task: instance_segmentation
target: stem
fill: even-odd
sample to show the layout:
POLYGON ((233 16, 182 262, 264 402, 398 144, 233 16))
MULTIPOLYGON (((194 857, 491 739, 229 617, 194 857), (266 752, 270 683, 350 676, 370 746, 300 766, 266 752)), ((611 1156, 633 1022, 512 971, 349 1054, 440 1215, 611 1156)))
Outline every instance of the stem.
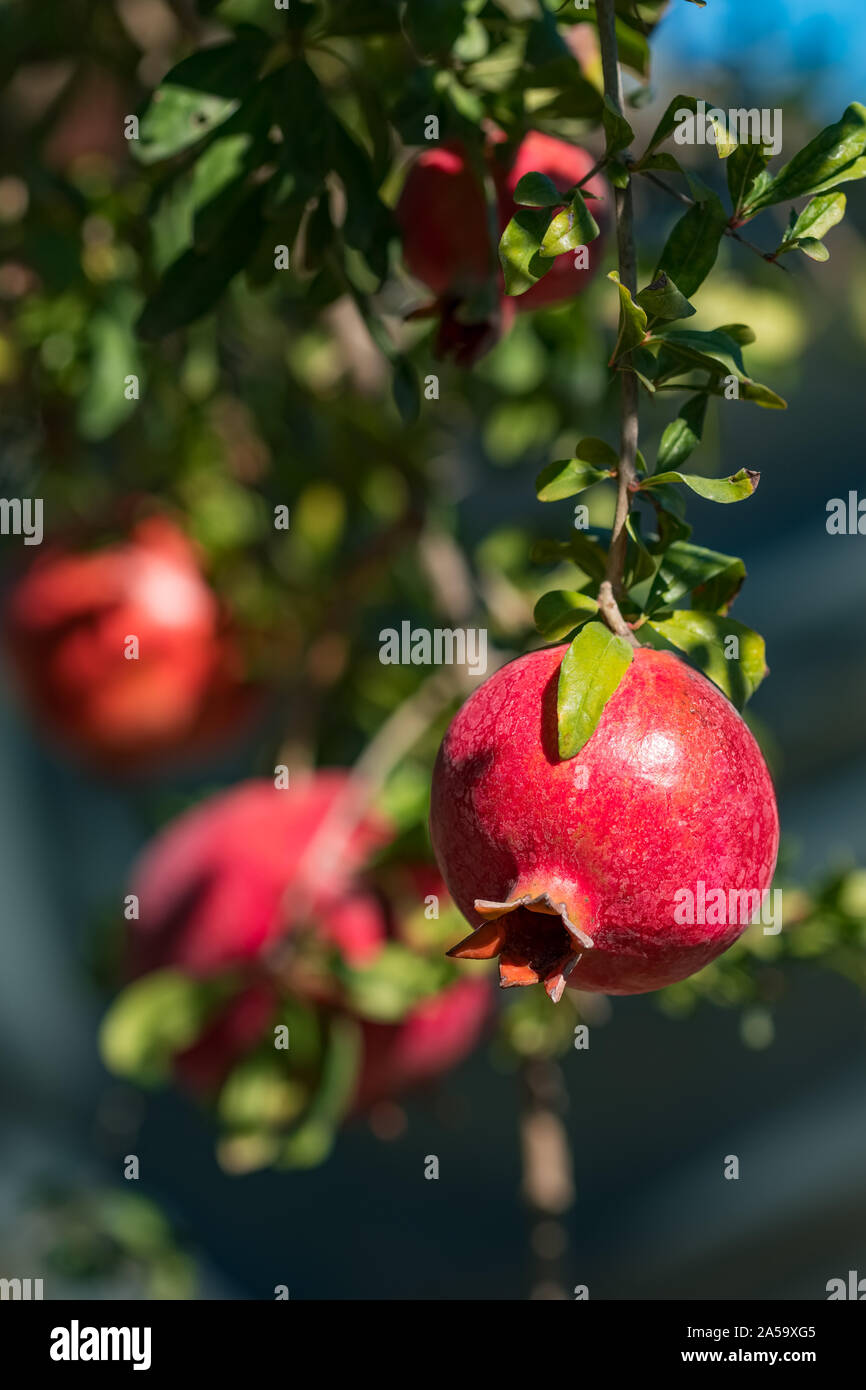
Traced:
MULTIPOLYGON (((617 600, 622 591, 627 545, 626 525, 630 507, 631 489, 636 480, 636 459, 638 440, 638 382, 635 373, 627 369, 622 372, 620 453, 617 473, 618 487, 616 508, 605 576, 598 594, 600 612, 610 628, 616 633, 637 646, 631 630, 621 614, 617 600)), ((616 30, 615 0, 598 0, 597 11, 605 94, 621 115, 623 103, 622 75, 619 63, 616 30)), ((619 272, 621 281, 634 296, 637 289, 637 277, 631 178, 630 174, 626 186, 615 190, 615 205, 619 272)))
MULTIPOLYGON (((746 238, 732 226, 726 226, 725 234, 756 254, 764 261, 774 264, 787 273, 787 267, 781 264, 776 258, 775 253, 764 252, 757 245, 746 238)), ((694 199, 674 188, 651 171, 637 170, 640 174, 668 195, 687 207, 692 207, 696 205, 694 199)))
POLYGON ((525 1060, 520 1068, 521 1102, 520 1131, 523 1173, 522 1192, 530 1216, 533 1259, 531 1298, 538 1300, 559 1300, 569 1298, 565 1273, 565 1258, 568 1248, 568 1234, 561 1218, 574 1203, 573 1161, 567 1132, 562 1117, 567 1102, 561 1068, 552 1060, 525 1060))

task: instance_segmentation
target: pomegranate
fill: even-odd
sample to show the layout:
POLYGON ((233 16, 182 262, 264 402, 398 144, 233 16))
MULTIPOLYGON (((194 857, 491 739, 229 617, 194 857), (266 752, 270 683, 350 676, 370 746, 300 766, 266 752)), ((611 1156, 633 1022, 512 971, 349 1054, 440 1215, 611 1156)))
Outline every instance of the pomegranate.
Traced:
MULTIPOLYGON (((560 191, 564 192, 584 178, 592 168, 595 161, 585 150, 539 132, 530 132, 520 145, 507 175, 504 189, 500 196, 500 222, 502 231, 519 208, 512 197, 519 181, 527 173, 537 171, 547 176, 560 191)), ((601 238, 597 238, 588 247, 589 265, 585 268, 576 268, 574 254, 564 254, 555 258, 548 273, 528 290, 513 299, 518 311, 531 311, 572 298, 583 290, 590 279, 601 252, 601 238)), ((604 222, 601 198, 587 200, 589 208, 601 228, 604 222)), ((600 185, 591 181, 584 186, 591 193, 600 194, 600 185)))
MULTIPOLYGON (((292 968, 292 954, 281 950, 293 937, 313 933, 316 940, 334 946, 348 963, 359 968, 372 962, 389 939, 399 938, 405 893, 415 907, 428 893, 444 894, 439 873, 423 865, 409 865, 388 880, 387 894, 362 876, 363 862, 390 839, 391 830, 380 817, 367 814, 341 842, 320 882, 311 882, 312 846, 324 837, 348 785, 347 773, 323 770, 280 791, 269 781, 252 780, 206 801, 170 824, 144 853, 133 875, 132 890, 139 897, 140 919, 129 923, 129 966, 132 976, 173 965, 203 977, 239 968, 242 990, 214 1017, 197 1042, 176 1059, 177 1074, 197 1092, 219 1087, 233 1063, 258 1045, 272 1025, 284 989, 311 1003, 350 1012, 328 981, 292 968), (279 948, 286 973, 269 970, 279 948)), ((361 1023, 363 1051, 355 1107, 360 1109, 450 1068, 475 1045, 491 1006, 487 979, 460 980, 436 998, 423 1001, 400 1024, 361 1023)))
POLYGON ((402 231, 404 260, 411 273, 438 295, 471 293, 488 279, 496 263, 491 247, 484 190, 477 174, 470 164, 463 146, 455 141, 426 151, 415 161, 406 179, 396 210, 397 218, 402 231))
POLYGON ((207 585, 191 543, 170 519, 153 515, 133 526, 128 536, 101 549, 83 550, 59 543, 45 550, 14 584, 7 600, 5 619, 7 641, 18 681, 36 719, 67 744, 99 765, 130 770, 171 754, 202 751, 229 733, 252 704, 252 690, 244 678, 239 646, 215 595, 207 585), (130 637, 138 640, 138 656, 128 655, 130 637))
POLYGON ((431 828, 436 855, 451 894, 475 931, 448 954, 461 958, 499 957, 502 986, 542 983, 555 1000, 566 986, 621 995, 653 990, 687 977, 727 949, 749 922, 755 899, 771 882, 778 848, 778 819, 772 783, 761 753, 740 715, 715 686, 672 654, 640 647, 580 754, 566 761, 558 757, 557 692, 560 665, 567 645, 531 652, 499 670, 469 698, 452 721, 439 751, 432 787, 431 828), (698 901, 721 889, 726 910, 683 911, 689 892, 698 901))
MULTIPOLYGON (((530 310, 567 299, 579 292, 591 276, 590 269, 575 269, 573 255, 557 257, 547 275, 530 290, 516 298, 505 295, 481 179, 460 143, 453 141, 422 153, 409 171, 395 213, 402 232, 404 261, 412 274, 432 290, 437 299, 415 316, 438 316, 437 356, 452 356, 464 366, 481 357, 511 325, 516 310, 530 310), (481 307, 485 287, 491 289, 493 303, 485 309, 481 307)), ((508 169, 499 160, 505 142, 500 132, 490 137, 485 156, 497 199, 498 235, 502 232, 517 208, 512 195, 521 176, 533 170, 546 174, 564 192, 587 174, 594 162, 584 150, 538 132, 530 132, 519 145, 508 169)), ((591 204, 598 221, 601 202, 591 204)), ((598 184, 589 184, 590 192, 599 193, 598 184)), ((590 256, 595 263, 597 242, 590 256)))

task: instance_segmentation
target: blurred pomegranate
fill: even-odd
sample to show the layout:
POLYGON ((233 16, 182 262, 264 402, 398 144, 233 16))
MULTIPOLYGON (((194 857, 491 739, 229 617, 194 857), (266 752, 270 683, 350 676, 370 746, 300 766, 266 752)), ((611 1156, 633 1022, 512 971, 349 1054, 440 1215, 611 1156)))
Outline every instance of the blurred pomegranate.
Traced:
MULTIPOLYGON (((520 144, 508 173, 500 197, 500 223, 502 231, 519 207, 512 197, 519 181, 527 173, 536 171, 546 175, 560 191, 564 192, 575 185, 590 172, 595 161, 585 150, 539 132, 530 132, 520 144)), ((589 246, 589 265, 585 268, 576 268, 574 254, 564 254, 555 258, 548 273, 524 294, 514 297, 514 302, 518 311, 530 311, 569 299, 580 293, 591 279, 601 254, 601 236, 589 246)), ((604 227, 603 204, 600 198, 588 200, 588 205, 603 233, 604 227)), ((598 182, 591 181, 584 187, 592 193, 601 194, 598 182)))
POLYGON ((403 256, 409 271, 438 295, 469 294, 487 279, 496 263, 488 232, 484 189, 476 172, 469 164, 464 147, 459 142, 449 142, 421 154, 409 171, 397 207, 397 218, 403 234, 403 256))
MULTIPOLYGON (((522 296, 506 296, 482 181, 461 143, 452 141, 420 154, 408 174, 395 212, 403 237, 403 257, 409 271, 433 291, 437 300, 415 316, 435 315, 440 319, 435 348, 438 356, 451 356, 465 366, 482 356, 511 325, 516 310, 531 310, 574 297, 591 278, 592 269, 575 269, 573 255, 558 256, 546 276, 522 296), (485 289, 491 291, 485 304, 485 289)), ((485 157, 497 204, 498 236, 518 209, 512 198, 519 179, 532 170, 546 174, 564 193, 591 170, 594 161, 585 150, 539 132, 529 132, 514 152, 507 168, 500 161, 503 136, 494 133, 489 139, 485 157)), ((596 220, 602 225, 602 200, 591 203, 596 220)), ((593 269, 600 254, 597 241, 589 254, 593 269)), ((597 182, 586 185, 591 193, 600 194, 597 182)))
MULTIPOLYGON (((410 864, 402 874, 403 890, 389 895, 363 878, 363 862, 392 837, 390 827, 378 816, 366 815, 347 838, 337 831, 335 815, 348 785, 348 773, 323 770, 280 791, 269 781, 249 781, 194 808, 170 824, 144 853, 133 875, 132 890, 140 900, 140 920, 130 922, 129 967, 133 976, 173 965, 203 977, 240 966, 249 981, 191 1048, 176 1059, 178 1075, 197 1091, 217 1088, 235 1062, 259 1043, 272 1025, 281 992, 346 1013, 352 1013, 335 982, 308 968, 301 948, 310 935, 316 943, 334 946, 350 967, 370 965, 388 941, 399 939, 407 882, 412 884, 407 898, 416 908, 427 893, 446 894, 437 870, 410 864), (317 868, 312 879, 314 840, 317 868)), ((492 1003, 487 978, 458 981, 436 998, 423 1001, 399 1024, 362 1023, 363 1054, 355 1104, 360 1109, 448 1069, 473 1048, 492 1003)))
POLYGON ((4 628, 15 674, 36 720, 74 750, 105 768, 131 771, 168 756, 202 752, 229 734, 251 707, 254 692, 244 678, 240 648, 218 600, 203 577, 193 546, 172 521, 156 516, 137 522, 122 541, 91 551, 61 544, 46 548, 15 583, 7 599, 4 628), (134 657, 130 638, 137 638, 138 656, 134 657))

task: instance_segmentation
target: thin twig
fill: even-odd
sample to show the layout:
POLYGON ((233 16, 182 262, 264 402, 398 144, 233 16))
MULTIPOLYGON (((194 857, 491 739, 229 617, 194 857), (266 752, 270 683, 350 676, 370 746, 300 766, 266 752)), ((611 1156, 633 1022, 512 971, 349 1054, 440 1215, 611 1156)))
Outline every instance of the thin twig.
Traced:
MULTIPOLYGON (((638 382, 635 373, 626 369, 622 374, 620 455, 617 476, 617 501, 605 576, 598 595, 600 613, 613 631, 636 645, 633 634, 621 614, 617 600, 622 591, 627 547, 627 525, 632 489, 637 478, 636 461, 638 438, 638 382)), ((615 0, 598 0, 597 12, 605 94, 621 115, 623 104, 622 76, 618 58, 615 0)), ((637 289, 637 275, 631 179, 630 175, 624 188, 615 188, 615 203, 619 272, 621 281, 633 296, 637 289)))
POLYGON ((550 1059, 526 1059, 520 1064, 521 1114, 520 1130, 523 1174, 522 1189, 531 1224, 530 1239, 533 1266, 530 1296, 537 1300, 567 1300, 566 1259, 569 1244, 568 1233, 563 1218, 574 1202, 573 1158, 563 1115, 567 1099, 561 1068, 557 1062, 550 1059))
MULTIPOLYGON (((776 265, 788 274, 788 268, 777 260, 774 253, 766 252, 745 237, 733 227, 727 225, 724 230, 724 234, 735 240, 768 263, 776 265)), ((635 171, 673 198, 685 206, 690 207, 696 206, 695 200, 672 187, 653 172, 639 169, 635 171)))

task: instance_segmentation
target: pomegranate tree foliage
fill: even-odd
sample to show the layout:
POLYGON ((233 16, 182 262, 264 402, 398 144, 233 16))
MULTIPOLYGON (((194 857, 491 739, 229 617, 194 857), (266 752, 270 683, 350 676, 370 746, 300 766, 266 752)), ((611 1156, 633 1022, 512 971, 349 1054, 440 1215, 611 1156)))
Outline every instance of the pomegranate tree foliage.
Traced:
MULTIPOLYGON (((605 100, 596 46, 596 6, 558 0, 197 0, 172 38, 173 64, 152 90, 145 41, 126 30, 113 6, 8 4, 2 12, 2 82, 40 55, 72 57, 82 81, 96 68, 88 110, 110 153, 76 159, 75 85, 48 104, 34 126, 5 130, 12 172, 19 172, 30 191, 24 212, 0 224, 3 256, 19 268, 7 278, 1 368, 24 404, 7 417, 7 472, 35 481, 57 523, 104 515, 107 528, 121 497, 149 492, 179 511, 208 556, 210 579, 244 622, 254 671, 279 690, 290 738, 317 762, 347 763, 425 674, 412 667, 381 666, 377 633, 410 613, 419 624, 454 620, 429 541, 453 546, 454 444, 502 466, 537 460, 539 499, 565 503, 567 539, 538 539, 530 563, 556 568, 535 610, 537 629, 549 640, 598 641, 598 591, 607 570, 608 537, 600 526, 574 530, 572 501, 593 486, 610 489, 619 449, 595 434, 578 440, 564 459, 552 444, 584 414, 601 430, 611 374, 633 373, 657 417, 678 397, 656 449, 638 454, 620 607, 641 641, 674 648, 743 704, 765 673, 762 639, 727 616, 746 574, 742 560, 697 544, 684 510, 689 493, 721 503, 747 500, 757 475, 742 471, 712 479, 693 463, 709 409, 783 408, 772 387, 753 379, 745 362, 754 335, 746 325, 724 321, 712 330, 692 331, 692 298, 725 250, 735 252, 745 275, 753 253, 736 242, 755 221, 769 258, 826 257, 824 238, 845 212, 840 185, 866 172, 866 111, 850 107, 780 169, 759 148, 723 140, 703 183, 672 140, 676 110, 697 110, 697 97, 675 94, 643 149, 632 133, 633 114, 649 99, 650 44, 658 20, 676 23, 677 0, 617 0, 617 39, 629 89, 624 113, 605 100), (417 303, 402 274, 393 212, 407 149, 424 145, 432 116, 441 140, 458 139, 478 157, 492 124, 515 142, 530 128, 589 145, 616 189, 632 178, 654 198, 647 231, 637 231, 641 278, 633 293, 614 272, 575 307, 520 319, 500 347, 470 373, 431 360, 427 331, 402 324, 417 303), (781 243, 756 219, 770 207, 795 204, 781 243), (291 534, 273 528, 274 506, 291 504, 291 534), (119 138, 125 111, 139 114, 137 139, 119 138), (440 376, 439 399, 427 400, 422 383, 440 376), (723 640, 739 637, 739 660, 726 659, 723 640), (134 373, 138 396, 116 388, 134 373)), ((659 996, 662 1007, 681 1012, 702 998, 744 1009, 744 1036, 757 1046, 782 964, 813 958, 865 986, 866 890, 857 872, 786 893, 786 929, 779 937, 752 928, 722 959, 659 996)), ((112 1013, 114 1059, 143 1081, 165 1073, 172 1049, 193 1037, 210 1003, 192 980, 124 991, 112 1013)), ((599 226, 591 198, 571 189, 563 203, 531 174, 517 190, 522 204, 499 247, 507 288, 520 292, 539 280, 554 262, 549 253, 574 255, 599 226)), ((530 568, 529 537, 494 521, 477 541, 464 539, 482 619, 503 651, 520 651, 531 637, 537 570, 530 568)), ((321 1157, 350 1090, 351 1041, 291 1008, 304 1067, 322 1084, 306 1096, 283 1162, 315 1162, 321 1157)), ((281 1137, 298 1089, 256 1069, 235 1079, 223 1098, 223 1122, 231 1139, 281 1137)), ((529 990, 505 1010, 501 1042, 514 1055, 551 1054, 572 1047, 575 1000, 567 994, 558 1010, 529 990)), ((422 852, 429 769, 445 715, 404 759, 386 790, 400 833, 394 857, 422 852)), ((379 1000, 384 989, 393 1018, 417 1002, 419 969, 348 983, 379 1000)), ((438 929, 415 953, 432 961, 430 992, 441 988, 441 945, 454 939, 453 923, 427 924, 438 929)), ((623 660, 606 660, 590 707, 600 712, 623 660)), ((271 768, 281 739, 275 727, 260 758, 271 768)))

